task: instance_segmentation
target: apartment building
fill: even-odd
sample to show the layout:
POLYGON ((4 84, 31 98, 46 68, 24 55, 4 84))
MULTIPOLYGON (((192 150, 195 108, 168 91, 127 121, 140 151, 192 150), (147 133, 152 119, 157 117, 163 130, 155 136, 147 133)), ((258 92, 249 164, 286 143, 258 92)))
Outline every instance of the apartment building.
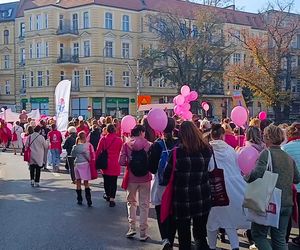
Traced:
POLYGON ((15 99, 16 95, 15 82, 15 39, 14 35, 15 31, 15 25, 14 21, 17 13, 18 3, 8 3, 6 4, 0 4, 0 107, 5 107, 15 109, 15 99))
MULTIPOLYGON (((0 37, 0 48, 12 53, 10 64, 15 68, 5 70, 10 86, 11 98, 1 95, 1 102, 15 104, 18 110, 25 109, 29 110, 39 108, 42 114, 54 115, 55 111, 54 102, 54 94, 55 88, 59 81, 66 79, 72 80, 71 97, 71 116, 81 115, 85 117, 107 114, 121 116, 129 113, 135 115, 137 108, 137 94, 151 96, 151 103, 170 102, 177 93, 177 89, 167 84, 160 79, 148 79, 144 76, 140 76, 138 64, 142 49, 157 46, 157 39, 148 26, 148 14, 173 8, 182 11, 184 15, 189 15, 190 11, 201 7, 201 5, 181 0, 124 0, 120 1, 112 0, 20 0, 17 13, 12 17, 13 21, 0 23, 0 32, 4 32, 6 23, 10 30, 12 46, 3 45, 0 37)), ((265 32, 257 14, 242 12, 231 9, 220 9, 225 19, 224 36, 228 43, 231 38, 226 32, 230 31, 239 32, 246 29, 252 32, 260 34, 265 32)), ((208 115, 220 118, 227 115, 232 106, 232 96, 238 87, 231 83, 224 83, 224 89, 204 95, 202 99, 210 103, 211 108, 208 115)), ((246 52, 238 46, 231 59, 231 63, 241 63, 246 52)), ((254 114, 265 108, 262 103, 254 101, 250 111, 254 114)), ((0 74, 0 80, 1 86, 7 84, 3 78, 2 66, 0 74)))

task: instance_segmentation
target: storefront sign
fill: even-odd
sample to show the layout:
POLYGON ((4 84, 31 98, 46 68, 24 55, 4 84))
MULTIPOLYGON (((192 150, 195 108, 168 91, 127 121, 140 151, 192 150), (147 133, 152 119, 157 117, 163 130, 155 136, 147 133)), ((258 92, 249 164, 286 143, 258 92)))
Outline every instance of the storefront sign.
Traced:
POLYGON ((43 97, 39 98, 30 98, 30 103, 49 103, 49 98, 47 97, 43 97))
POLYGON ((143 96, 145 95, 141 96, 142 95, 138 96, 138 106, 143 105, 151 104, 151 96, 143 96))
POLYGON ((129 98, 106 98, 106 103, 111 103, 109 104, 116 103, 120 103, 118 104, 124 103, 129 104, 129 98))

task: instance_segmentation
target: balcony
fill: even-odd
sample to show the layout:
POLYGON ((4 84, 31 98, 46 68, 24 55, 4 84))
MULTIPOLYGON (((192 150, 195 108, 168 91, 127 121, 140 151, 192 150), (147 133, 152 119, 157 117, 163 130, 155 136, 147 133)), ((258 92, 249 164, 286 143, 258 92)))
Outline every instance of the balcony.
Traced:
POLYGON ((57 62, 58 64, 71 65, 78 64, 79 62, 79 55, 64 54, 64 55, 59 56, 58 60, 57 58, 57 62))
POLYGON ((76 37, 74 38, 78 37, 79 33, 79 32, 78 28, 71 27, 71 25, 67 24, 63 24, 62 26, 61 24, 56 33, 56 34, 60 36, 67 37, 76 37))

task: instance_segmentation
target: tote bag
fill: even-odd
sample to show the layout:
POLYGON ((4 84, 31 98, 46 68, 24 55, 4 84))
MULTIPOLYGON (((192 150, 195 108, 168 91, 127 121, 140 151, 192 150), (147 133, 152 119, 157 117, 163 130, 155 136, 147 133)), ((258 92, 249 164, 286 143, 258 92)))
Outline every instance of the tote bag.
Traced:
POLYGON ((229 204, 229 198, 226 189, 225 181, 224 176, 224 170, 217 167, 217 165, 214 153, 212 150, 213 154, 214 166, 214 170, 210 172, 209 173, 209 179, 211 190, 211 195, 212 207, 220 206, 228 206, 229 204))
POLYGON ((172 213, 172 204, 174 187, 173 185, 174 179, 174 175, 176 164, 177 158, 176 147, 173 151, 173 160, 172 173, 168 184, 162 196, 161 207, 161 213, 160 218, 162 224, 172 213))
POLYGON ((29 143, 27 147, 25 145, 24 152, 24 161, 28 162, 28 163, 30 162, 31 152, 30 145, 31 147, 31 136, 29 136, 29 143))
POLYGON ((273 173, 273 169, 272 162, 271 153, 268 149, 268 158, 266 170, 263 176, 263 178, 259 178, 252 182, 247 185, 244 198, 243 205, 244 208, 248 208, 259 213, 265 213, 274 190, 278 179, 278 175, 277 173, 273 173))
POLYGON ((250 209, 249 208, 247 213, 246 211, 246 216, 249 221, 254 222, 260 225, 269 226, 276 228, 280 227, 279 226, 279 222, 281 206, 281 200, 282 192, 279 188, 275 188, 271 196, 271 199, 267 206, 266 211, 265 213, 258 213, 250 209))

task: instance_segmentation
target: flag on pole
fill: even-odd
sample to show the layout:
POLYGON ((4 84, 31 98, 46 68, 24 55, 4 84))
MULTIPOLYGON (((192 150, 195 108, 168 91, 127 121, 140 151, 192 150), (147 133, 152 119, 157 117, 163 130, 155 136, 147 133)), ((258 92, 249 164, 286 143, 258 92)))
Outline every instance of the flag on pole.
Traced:
POLYGON ((56 119, 57 129, 62 132, 66 131, 68 126, 69 109, 70 95, 71 85, 71 81, 67 80, 62 80, 64 81, 59 82, 55 90, 55 95, 56 115, 56 119))

